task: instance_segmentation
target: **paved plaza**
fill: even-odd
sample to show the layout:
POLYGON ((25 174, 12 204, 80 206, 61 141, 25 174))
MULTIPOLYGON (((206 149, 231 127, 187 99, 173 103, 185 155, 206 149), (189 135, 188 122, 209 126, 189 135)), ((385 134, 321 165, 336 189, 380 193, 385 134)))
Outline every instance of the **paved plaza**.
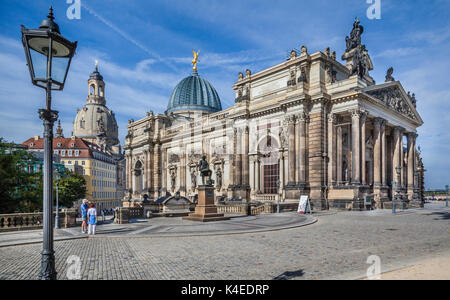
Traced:
MULTIPOLYGON (((410 266, 435 257, 450 258, 450 211, 438 203, 425 209, 401 212, 396 216, 387 211, 359 212, 340 212, 317 215, 317 222, 304 226, 281 230, 236 234, 225 234, 202 236, 190 233, 183 236, 152 236, 152 230, 161 229, 171 230, 184 224, 180 219, 149 219, 148 224, 138 223, 117 226, 114 232, 113 225, 104 225, 106 231, 93 238, 68 239, 55 242, 58 279, 67 279, 66 273, 70 265, 66 261, 69 256, 75 255, 81 258, 81 279, 252 279, 352 279, 363 278, 369 265, 366 262, 369 255, 378 255, 381 260, 381 271, 385 272, 410 266), (153 223, 157 224, 151 229, 144 229, 153 223)), ((0 279, 35 279, 39 274, 41 243, 0 247, 0 279)), ((250 227, 266 226, 271 218, 296 218, 295 213, 284 213, 283 216, 268 215, 246 220, 250 227)), ((442 274, 447 280, 450 274, 442 274)))

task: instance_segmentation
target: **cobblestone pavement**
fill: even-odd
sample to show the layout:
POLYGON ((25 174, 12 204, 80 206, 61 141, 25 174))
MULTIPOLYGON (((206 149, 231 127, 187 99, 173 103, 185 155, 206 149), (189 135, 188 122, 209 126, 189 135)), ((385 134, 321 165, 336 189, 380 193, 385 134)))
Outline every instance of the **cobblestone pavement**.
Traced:
MULTIPOLYGON (((81 270, 82 279, 316 279, 339 278, 350 279, 364 276, 368 267, 366 261, 369 255, 378 255, 381 259, 381 271, 385 272, 392 269, 404 267, 421 260, 439 255, 450 256, 450 211, 424 210, 394 216, 388 213, 376 214, 345 212, 320 216, 318 222, 309 226, 272 232, 217 236, 189 237, 134 237, 129 235, 121 237, 98 236, 94 238, 62 241, 55 242, 57 270, 59 279, 65 279, 68 266, 66 260, 71 255, 80 256, 82 265, 81 270)), ((0 279, 36 279, 39 271, 41 244, 35 244, 0 248, 0 279)))

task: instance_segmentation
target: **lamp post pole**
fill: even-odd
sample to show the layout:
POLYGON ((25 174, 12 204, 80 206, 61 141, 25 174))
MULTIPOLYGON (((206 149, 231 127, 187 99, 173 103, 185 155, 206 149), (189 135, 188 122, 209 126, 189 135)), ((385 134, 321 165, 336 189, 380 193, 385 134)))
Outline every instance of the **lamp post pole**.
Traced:
POLYGON ((45 108, 38 111, 40 119, 43 121, 44 129, 44 158, 43 181, 43 249, 41 253, 41 270, 39 275, 39 279, 44 280, 55 280, 57 275, 55 267, 55 257, 53 245, 53 168, 53 127, 54 123, 58 118, 58 112, 51 109, 52 96, 51 89, 58 90, 63 89, 72 58, 75 53, 77 42, 72 43, 66 39, 60 34, 59 27, 54 21, 53 9, 50 7, 49 13, 46 19, 43 20, 39 29, 26 29, 23 25, 21 26, 22 36, 22 41, 24 48, 32 82, 35 85, 46 90, 46 104, 45 108), (58 64, 52 65, 54 58, 58 60, 58 64), (52 71, 54 66, 55 72, 52 71))
MULTIPOLYGON (((43 219, 43 247, 42 254, 40 279, 49 280, 56 280, 55 258, 53 245, 54 237, 52 222, 53 218, 53 203, 52 199, 53 195, 52 157, 53 149, 53 126, 58 117, 58 111, 51 111, 51 67, 52 51, 49 51, 47 62, 47 69, 48 79, 46 93, 46 109, 39 110, 40 117, 43 121, 44 127, 44 176, 43 219)), ((53 42, 51 38, 49 40, 49 49, 53 48, 53 42)))

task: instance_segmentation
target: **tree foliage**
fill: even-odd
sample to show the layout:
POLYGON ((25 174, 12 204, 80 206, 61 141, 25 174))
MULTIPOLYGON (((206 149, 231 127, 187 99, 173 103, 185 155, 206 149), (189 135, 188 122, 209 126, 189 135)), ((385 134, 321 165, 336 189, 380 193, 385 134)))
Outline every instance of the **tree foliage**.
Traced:
MULTIPOLYGON (((86 194, 86 182, 84 177, 80 175, 71 172, 67 172, 65 177, 64 175, 59 182, 59 206, 72 207, 74 201, 85 198, 86 194)), ((56 187, 54 189, 56 192, 56 187)))
MULTIPOLYGON (((29 169, 37 163, 37 159, 30 153, 19 145, 7 142, 0 138, 0 214, 13 213, 17 212, 26 213, 42 211, 43 207, 43 179, 42 172, 35 172, 29 169)), ((86 182, 83 176, 66 171, 59 182, 59 205, 65 207, 72 207, 74 201, 84 198, 86 194, 86 182)), ((53 199, 55 204, 56 183, 54 180, 54 195, 53 199)))
POLYGON ((42 197, 42 190, 41 175, 38 173, 28 173, 27 166, 36 160, 33 156, 24 149, 19 146, 12 143, 8 143, 4 139, 0 138, 0 213, 27 212, 32 212, 41 209, 42 197))

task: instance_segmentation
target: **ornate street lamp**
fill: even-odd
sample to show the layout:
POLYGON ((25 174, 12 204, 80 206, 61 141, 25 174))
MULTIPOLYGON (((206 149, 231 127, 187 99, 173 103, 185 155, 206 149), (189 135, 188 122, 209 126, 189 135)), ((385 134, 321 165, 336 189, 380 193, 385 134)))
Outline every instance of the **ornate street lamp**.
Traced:
POLYGON ((39 29, 26 29, 22 24, 22 40, 32 83, 37 86, 46 89, 46 109, 39 109, 39 115, 44 124, 44 158, 43 227, 43 246, 41 268, 39 279, 46 280, 55 280, 57 274, 55 268, 55 262, 53 246, 53 235, 52 216, 53 204, 52 159, 53 125, 58 117, 58 112, 51 110, 51 91, 63 89, 72 58, 75 52, 77 46, 77 42, 71 42, 65 38, 60 34, 59 27, 54 21, 53 10, 51 6, 47 19, 42 21, 39 29))

